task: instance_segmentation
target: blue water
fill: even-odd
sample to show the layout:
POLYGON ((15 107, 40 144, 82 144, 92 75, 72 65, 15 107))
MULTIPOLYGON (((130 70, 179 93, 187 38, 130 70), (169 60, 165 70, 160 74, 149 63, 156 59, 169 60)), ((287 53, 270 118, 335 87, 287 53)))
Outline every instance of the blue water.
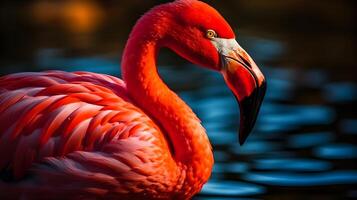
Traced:
POLYGON ((265 191, 264 187, 257 185, 239 181, 228 181, 216 180, 212 179, 210 182, 205 185, 204 186, 201 192, 202 195, 207 195, 228 196, 245 196, 261 194, 265 191))
POLYGON ((326 144, 328 145, 323 145, 319 147, 314 150, 314 154, 318 157, 328 159, 336 159, 340 160, 349 159, 357 159, 357 145, 347 144, 326 144))
POLYGON ((301 172, 320 171, 324 171, 328 170, 332 168, 332 164, 328 162, 324 161, 311 159, 295 158, 264 158, 262 159, 258 159, 254 161, 253 167, 254 169, 268 171, 268 170, 287 171, 297 171, 301 172))
POLYGON ((288 172, 258 172, 248 173, 243 176, 243 179, 249 180, 258 183, 269 185, 295 187, 309 187, 318 186, 350 184, 357 184, 357 171, 328 171, 330 172, 320 173, 307 174, 288 172))

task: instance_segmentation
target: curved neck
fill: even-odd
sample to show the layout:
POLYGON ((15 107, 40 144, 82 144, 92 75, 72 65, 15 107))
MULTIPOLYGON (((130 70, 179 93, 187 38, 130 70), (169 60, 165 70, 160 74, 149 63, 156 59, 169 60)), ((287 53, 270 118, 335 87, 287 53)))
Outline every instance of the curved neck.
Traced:
POLYGON ((173 144, 173 158, 179 163, 188 168, 196 175, 201 179, 208 179, 213 163, 213 157, 210 143, 204 129, 201 125, 200 121, 189 107, 173 92, 164 83, 159 76, 156 65, 156 58, 165 34, 165 26, 168 26, 167 19, 162 14, 156 19, 152 12, 147 14, 137 23, 132 32, 125 48, 122 60, 122 72, 123 78, 127 85, 128 91, 134 102, 160 125, 168 135, 169 143, 173 144))

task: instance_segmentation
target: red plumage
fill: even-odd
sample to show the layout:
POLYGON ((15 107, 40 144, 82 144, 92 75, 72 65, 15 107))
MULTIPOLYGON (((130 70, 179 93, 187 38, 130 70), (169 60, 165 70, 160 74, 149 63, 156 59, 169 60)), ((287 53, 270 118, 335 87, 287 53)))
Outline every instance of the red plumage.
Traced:
MULTIPOLYGON (((15 180, 21 179, 29 169, 36 175, 36 179, 17 185, 11 195, 20 195, 22 190, 31 198, 56 198, 57 194, 53 194, 53 189, 62 194, 58 199, 69 198, 76 192, 82 192, 97 198, 105 193, 107 198, 115 194, 114 190, 118 190, 118 193, 127 193, 145 190, 145 182, 135 185, 138 180, 146 179, 159 173, 168 173, 166 164, 174 161, 168 155, 168 146, 159 129, 151 119, 139 109, 132 104, 126 92, 125 84, 121 80, 111 76, 85 72, 70 73, 57 71, 38 73, 24 73, 5 76, 0 78, 0 98, 2 111, 0 115, 0 169, 13 171, 15 180), (152 167, 150 160, 155 160, 156 168, 152 167), (52 192, 50 194, 40 194, 44 191, 52 192), (71 186, 70 182, 74 182, 76 186, 71 186), (65 190, 71 193, 66 194, 65 190)), ((0 187, 0 194, 8 193, 10 184, 6 187, 0 187)), ((150 184, 150 180, 146 180, 148 189, 155 190, 150 184)), ((171 178, 167 178, 168 184, 171 178)))

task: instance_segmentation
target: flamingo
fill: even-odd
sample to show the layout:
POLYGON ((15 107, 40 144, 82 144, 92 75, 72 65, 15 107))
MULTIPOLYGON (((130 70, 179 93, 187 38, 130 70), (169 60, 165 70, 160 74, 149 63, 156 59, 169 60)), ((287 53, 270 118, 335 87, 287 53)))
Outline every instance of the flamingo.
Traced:
POLYGON ((210 176, 214 161, 211 146, 205 130, 194 113, 162 80, 157 72, 156 61, 160 48, 166 47, 193 63, 222 73, 225 80, 240 105, 240 118, 239 141, 243 144, 254 125, 265 92, 266 84, 265 78, 253 60, 237 43, 233 30, 222 16, 213 8, 199 0, 177 0, 172 2, 156 6, 139 19, 132 31, 126 45, 122 58, 122 80, 112 76, 87 72, 73 72, 53 71, 20 73, 7 75, 0 78, 0 198, 5 199, 189 199, 199 192, 210 176))

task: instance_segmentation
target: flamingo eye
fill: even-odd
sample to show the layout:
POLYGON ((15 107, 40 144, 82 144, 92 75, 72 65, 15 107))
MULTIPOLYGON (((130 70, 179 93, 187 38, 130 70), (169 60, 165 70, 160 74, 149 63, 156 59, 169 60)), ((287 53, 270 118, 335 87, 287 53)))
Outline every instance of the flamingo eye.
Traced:
POLYGON ((208 31, 207 29, 206 36, 208 39, 215 39, 213 38, 217 37, 217 35, 215 31, 210 29, 208 31))

